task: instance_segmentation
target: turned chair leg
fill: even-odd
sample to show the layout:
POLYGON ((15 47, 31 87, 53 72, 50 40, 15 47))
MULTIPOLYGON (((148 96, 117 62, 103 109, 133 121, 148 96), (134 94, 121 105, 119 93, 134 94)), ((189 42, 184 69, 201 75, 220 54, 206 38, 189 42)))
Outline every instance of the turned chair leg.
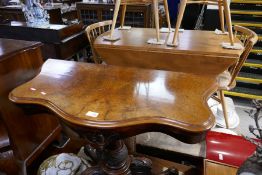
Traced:
POLYGON ((231 15, 229 5, 227 0, 223 0, 224 11, 225 13, 226 21, 229 34, 229 36, 230 42, 233 47, 234 44, 234 40, 232 28, 231 15))
POLYGON ((126 9, 127 5, 125 3, 122 8, 121 22, 121 28, 123 28, 125 19, 126 9))
POLYGON ((158 5, 158 0, 153 0, 153 4, 155 19, 155 23, 157 38, 157 42, 161 41, 160 40, 159 27, 159 20, 158 5))
POLYGON ((218 2, 219 11, 220 23, 221 27, 221 31, 224 33, 225 32, 224 21, 224 11, 222 2, 218 2))
POLYGON ((164 0, 164 6, 167 20, 167 23, 169 31, 171 31, 171 27, 170 18, 168 6, 168 4, 167 0, 164 0))
POLYGON ((179 28, 180 28, 184 13, 186 6, 187 0, 181 0, 180 2, 179 13, 177 19, 176 26, 174 34, 173 43, 172 41, 173 45, 177 45, 177 40, 179 32, 179 28))
POLYGON ((121 2, 121 0, 116 0, 115 8, 114 13, 113 19, 112 26, 110 34, 110 38, 112 39, 115 27, 116 23, 119 10, 121 2))
POLYGON ((227 108, 225 99, 224 94, 225 93, 221 90, 219 90, 219 97, 221 101, 222 108, 224 116, 226 127, 228 130, 229 128, 228 117, 227 112, 227 108))

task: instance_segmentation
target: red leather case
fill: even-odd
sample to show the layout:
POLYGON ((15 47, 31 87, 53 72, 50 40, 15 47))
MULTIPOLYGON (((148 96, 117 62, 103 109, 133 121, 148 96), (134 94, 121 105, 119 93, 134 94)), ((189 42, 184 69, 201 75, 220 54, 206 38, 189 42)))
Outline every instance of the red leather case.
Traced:
POLYGON ((206 140, 206 159, 207 159, 223 163, 230 165, 239 167, 249 156, 253 154, 257 146, 253 144, 242 137, 223 133, 209 131, 207 135, 206 140))

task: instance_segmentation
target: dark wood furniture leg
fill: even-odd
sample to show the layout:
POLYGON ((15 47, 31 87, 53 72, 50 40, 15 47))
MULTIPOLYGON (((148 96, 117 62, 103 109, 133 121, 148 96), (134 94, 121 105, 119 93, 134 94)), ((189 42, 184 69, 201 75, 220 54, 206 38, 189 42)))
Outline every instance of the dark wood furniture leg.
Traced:
POLYGON ((109 175, 114 174, 129 175, 137 175, 142 174, 144 175, 151 174, 152 162, 147 158, 141 157, 137 157, 129 156, 127 148, 123 141, 119 139, 114 135, 105 136, 102 134, 93 134, 86 137, 90 144, 85 146, 85 150, 86 154, 90 156, 94 162, 93 167, 87 169, 82 175, 109 175))

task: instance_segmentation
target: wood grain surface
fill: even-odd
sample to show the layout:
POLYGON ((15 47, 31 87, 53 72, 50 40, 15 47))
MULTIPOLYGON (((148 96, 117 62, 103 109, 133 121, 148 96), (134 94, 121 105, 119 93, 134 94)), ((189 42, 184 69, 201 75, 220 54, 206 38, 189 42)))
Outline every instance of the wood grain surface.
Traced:
POLYGON ((24 52, 25 50, 30 49, 33 47, 40 47, 42 44, 39 42, 25 41, 21 40, 7 39, 0 38, 0 60, 3 59, 5 59, 20 52, 24 52))
MULTIPOLYGON (((97 38, 94 44, 94 47, 98 53, 107 64, 138 67, 183 72, 202 74, 212 74, 216 75, 222 72, 237 61, 243 51, 241 50, 224 49, 220 46, 222 42, 229 42, 228 36, 224 35, 217 35, 211 31, 186 30, 183 32, 179 33, 179 41, 180 43, 178 47, 171 47, 166 45, 167 42, 171 42, 173 37, 173 33, 160 33, 160 39, 165 41, 165 45, 153 45, 147 43, 148 39, 155 38, 155 29, 145 28, 133 28, 130 30, 115 30, 114 36, 119 36, 121 39, 113 42, 104 40, 103 36, 110 34, 107 32, 97 38)), ((236 38, 234 42, 239 42, 236 38)))
POLYGON ((234 167, 232 167, 225 165, 219 164, 205 160, 205 175, 236 175, 238 169, 234 167))
POLYGON ((83 129, 103 130, 114 131, 126 136, 130 136, 149 131, 160 131, 171 135, 188 142, 195 142, 203 139, 205 132, 213 126, 214 122, 214 118, 207 104, 206 99, 217 89, 217 84, 213 78, 209 76, 198 76, 190 74, 162 71, 120 67, 104 65, 99 65, 67 61, 51 60, 45 62, 39 75, 31 81, 17 88, 10 93, 9 97, 13 102, 22 103, 40 104, 49 108, 57 114, 66 122, 74 125, 83 129))

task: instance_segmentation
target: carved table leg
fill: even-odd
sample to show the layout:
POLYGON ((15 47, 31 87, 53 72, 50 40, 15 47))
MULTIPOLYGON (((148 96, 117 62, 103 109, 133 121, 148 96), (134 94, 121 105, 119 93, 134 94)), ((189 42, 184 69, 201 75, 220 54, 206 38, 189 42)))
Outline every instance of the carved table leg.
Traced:
POLYGON ((129 169, 130 163, 130 159, 128 155, 128 152, 126 147, 121 140, 117 140, 119 141, 112 142, 108 145, 101 149, 101 147, 92 148, 90 145, 86 146, 85 151, 94 161, 97 164, 93 167, 89 168, 84 172, 81 174, 86 175, 115 175, 113 174, 120 175, 131 175, 131 173, 129 169))
MULTIPOLYGON (((86 145, 84 150, 87 155, 93 160, 93 166, 85 170, 81 175, 151 175, 152 164, 151 160, 145 157, 139 157, 129 156, 127 148, 123 141, 119 139, 117 135, 112 134, 106 136, 100 133, 89 134, 84 136, 88 140, 90 144, 86 145)), ((178 171, 174 168, 170 168, 162 172, 160 172, 156 175, 177 175, 178 171)))
POLYGON ((102 134, 98 134, 89 138, 90 144, 85 147, 85 151, 87 155, 94 160, 94 166, 86 170, 82 175, 151 175, 151 169, 152 163, 149 159, 145 158, 137 158, 130 156, 128 156, 128 152, 127 148, 122 140, 117 140, 111 139, 114 137, 110 137, 105 138, 102 134))

